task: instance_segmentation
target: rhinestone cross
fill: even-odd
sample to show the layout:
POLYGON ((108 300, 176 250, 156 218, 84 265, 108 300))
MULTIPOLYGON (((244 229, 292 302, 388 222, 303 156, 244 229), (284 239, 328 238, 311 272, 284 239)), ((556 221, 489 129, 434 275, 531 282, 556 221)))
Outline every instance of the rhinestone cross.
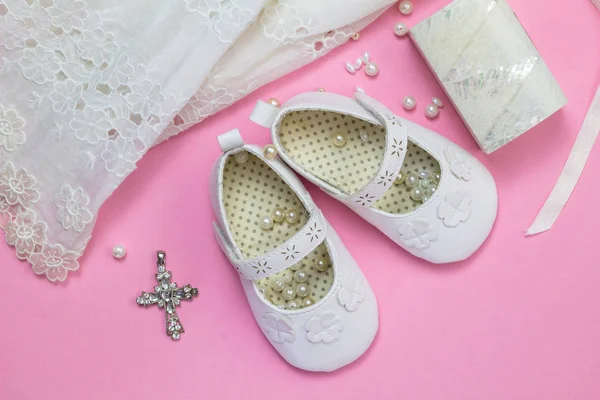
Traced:
POLYGON ((165 308, 166 326, 166 334, 176 341, 180 339, 180 335, 184 330, 176 311, 176 307, 180 305, 180 300, 189 300, 198 295, 198 289, 189 285, 179 288, 176 283, 171 282, 172 273, 166 269, 166 253, 163 251, 157 251, 157 261, 158 273, 155 275, 158 285, 154 287, 154 292, 142 292, 141 296, 137 297, 137 304, 144 307, 156 304, 160 308, 165 308))

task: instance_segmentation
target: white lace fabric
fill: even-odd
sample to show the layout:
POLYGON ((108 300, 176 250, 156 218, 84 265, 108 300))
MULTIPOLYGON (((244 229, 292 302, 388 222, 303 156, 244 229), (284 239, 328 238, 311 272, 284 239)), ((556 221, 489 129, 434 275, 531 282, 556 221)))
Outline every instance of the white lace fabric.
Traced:
POLYGON ((51 281, 62 281, 79 266, 78 260, 90 238, 98 209, 131 171, 149 148, 214 114, 263 85, 325 54, 376 18, 393 0, 337 0, 325 2, 316 0, 279 1, 248 0, 0 0, 0 226, 4 227, 7 243, 13 247, 19 259, 28 260, 36 274, 44 274, 51 281))

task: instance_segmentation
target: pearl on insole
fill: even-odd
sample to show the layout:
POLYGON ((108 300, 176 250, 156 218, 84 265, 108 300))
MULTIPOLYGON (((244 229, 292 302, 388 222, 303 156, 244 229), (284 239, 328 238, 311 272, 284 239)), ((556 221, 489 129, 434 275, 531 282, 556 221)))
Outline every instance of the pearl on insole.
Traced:
POLYGON ((359 135, 360 135, 361 140, 364 142, 368 142, 369 140, 369 135, 365 130, 361 130, 359 135))
POLYGON ((404 0, 399 3, 399 10, 402 14, 407 15, 411 14, 413 10, 413 5, 411 1, 409 0, 404 0))
POLYGON ((113 247, 112 252, 113 257, 117 259, 122 259, 126 254, 126 249, 122 244, 121 246, 120 244, 113 247))
POLYGON ((293 209, 289 209, 291 210, 288 210, 285 216, 285 219, 287 223, 292 224, 299 222, 300 218, 300 217, 299 213, 295 210, 293 209))
POLYGON ((439 108, 443 108, 444 106, 444 104, 441 99, 437 98, 438 97, 433 97, 432 99, 432 103, 439 107, 439 108))
POLYGON ((237 164, 243 164, 247 162, 249 158, 249 154, 245 151, 242 151, 235 154, 234 155, 234 160, 235 160, 237 164))
POLYGON ((296 293, 299 297, 303 298, 308 296, 310 294, 310 290, 307 284, 301 283, 303 284, 299 284, 296 288, 296 293))
POLYGON ((292 272, 288 271, 285 271, 282 278, 283 280, 286 284, 290 284, 293 280, 293 276, 292 272))
POLYGON ((302 299, 302 306, 305 307, 309 307, 313 305, 314 303, 314 301, 309 297, 302 299))
POLYGON ((285 218, 285 211, 280 208, 276 208, 273 213, 272 216, 273 220, 276 222, 280 222, 284 220, 285 218))
POLYGON ((318 271, 323 272, 327 270, 329 266, 328 262, 324 259, 322 258, 316 261, 315 267, 317 270, 318 271))
POLYGON ((438 106, 432 103, 427 106, 425 110, 425 115, 429 118, 435 118, 439 113, 439 111, 438 106))
POLYGON ((420 179, 426 179, 430 178, 430 173, 428 171, 422 170, 424 171, 419 171, 418 175, 420 179))
POLYGON ((412 96, 405 96, 403 100, 402 106, 407 110, 411 110, 415 108, 417 103, 416 104, 416 99, 412 96))
POLYGON ((272 229, 274 224, 272 219, 271 216, 266 216, 262 217, 259 223, 260 228, 264 230, 268 230, 272 229))
POLYGON ((417 186, 419 182, 419 179, 417 175, 413 173, 410 173, 405 179, 405 185, 410 188, 413 188, 417 186))
POLYGON ((411 189, 410 196, 413 200, 418 201, 419 201, 422 199, 423 193, 423 189, 422 189, 419 187, 415 187, 411 189))
POLYGON ((365 67, 365 72, 367 75, 372 77, 373 76, 377 75, 379 71, 379 68, 377 64, 373 62, 369 62, 365 67))
POLYGON ((296 296, 296 292, 293 287, 289 286, 282 291, 282 296, 284 299, 289 301, 290 300, 294 299, 296 296))
POLYGON ((408 32, 408 30, 405 24, 401 22, 399 22, 395 24, 394 29, 394 33, 398 36, 405 36, 408 32))
POLYGON ((394 184, 396 185, 400 185, 400 184, 404 183, 405 178, 405 174, 404 174, 400 171, 397 176, 395 180, 394 179, 394 184))
POLYGON ((286 284, 283 278, 281 278, 275 277, 271 282, 271 289, 277 292, 281 292, 285 288, 286 284))
POLYGON ((267 102, 268 103, 274 107, 275 107, 279 108, 281 104, 280 103, 278 99, 274 98, 270 98, 267 102))
POLYGON ((440 181, 441 177, 442 176, 438 173, 434 173, 433 176, 433 181, 437 183, 438 182, 440 181))
POLYGON ((294 275, 294 279, 298 282, 302 283, 307 281, 308 279, 308 274, 306 270, 304 269, 300 269, 296 271, 294 275))
POLYGON ((337 147, 342 147, 346 144, 347 140, 346 135, 342 133, 338 133, 334 135, 333 134, 332 140, 333 144, 337 147))
POLYGON ((263 155, 268 159, 274 159, 277 155, 277 151, 276 147, 272 144, 269 144, 265 146, 263 150, 263 155))
POLYGON ((298 309, 299 307, 299 305, 297 301, 296 300, 292 300, 286 303, 286 309, 293 310, 298 309))

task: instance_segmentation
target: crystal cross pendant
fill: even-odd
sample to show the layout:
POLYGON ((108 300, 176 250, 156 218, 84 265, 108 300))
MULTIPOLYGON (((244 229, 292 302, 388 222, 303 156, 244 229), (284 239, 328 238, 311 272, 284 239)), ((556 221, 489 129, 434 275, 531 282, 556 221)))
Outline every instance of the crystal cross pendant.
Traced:
POLYGON ((166 253, 163 251, 157 251, 157 261, 158 273, 155 275, 158 285, 154 287, 154 292, 143 292, 136 300, 138 305, 146 307, 152 305, 156 305, 160 308, 165 308, 166 324, 166 333, 173 340, 179 340, 181 334, 184 330, 176 311, 176 307, 180 305, 180 300, 189 300, 198 295, 198 289, 189 285, 179 288, 176 283, 171 282, 172 273, 166 269, 166 253))

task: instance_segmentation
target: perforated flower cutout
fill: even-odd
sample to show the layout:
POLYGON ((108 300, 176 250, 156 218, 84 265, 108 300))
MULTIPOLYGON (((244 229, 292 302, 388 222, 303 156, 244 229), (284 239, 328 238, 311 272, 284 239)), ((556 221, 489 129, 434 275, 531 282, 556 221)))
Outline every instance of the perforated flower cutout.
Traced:
POLYGON ((449 227, 456 227, 462 222, 466 222, 471 214, 471 207, 472 199, 470 194, 462 189, 448 193, 444 202, 439 205, 438 212, 438 217, 443 220, 444 224, 449 227))
POLYGON ((278 343, 291 342, 295 341, 295 332, 291 320, 287 317, 282 315, 278 315, 274 313, 267 313, 262 317, 263 329, 267 337, 274 342, 278 343))
POLYGON ((345 307, 347 311, 354 311, 358 309, 360 303, 364 301, 365 295, 362 280, 352 273, 345 275, 342 281, 342 285, 338 293, 338 299, 341 305, 345 307))
POLYGON ((0 147, 3 147, 7 151, 13 151, 20 145, 26 141, 26 136, 22 129, 25 124, 25 120, 19 116, 15 110, 9 109, 5 109, 0 105, 0 147))
POLYGON ((326 344, 332 343, 338 340, 341 336, 341 332, 343 329, 343 324, 339 316, 329 310, 317 316, 313 317, 308 320, 306 325, 307 333, 307 338, 310 342, 315 343, 322 342, 326 344))
POLYGON ((37 274, 45 274, 50 281, 64 281, 67 277, 69 271, 74 271, 79 268, 79 264, 77 261, 77 254, 70 251, 65 251, 63 247, 59 245, 54 246, 44 246, 43 250, 39 253, 30 254, 29 258, 33 271, 37 274))
POLYGON ((263 274, 267 273, 267 271, 273 269, 269 266, 267 261, 259 261, 254 264, 250 266, 255 270, 257 275, 259 274, 263 274))
POLYGON ((5 227, 6 233, 6 240, 8 244, 15 247, 16 253, 18 258, 23 260, 33 253, 38 245, 42 245, 46 240, 46 235, 47 225, 41 221, 37 221, 34 213, 30 211, 26 211, 18 214, 14 219, 8 220, 5 227))
POLYGON ((57 218, 65 230, 70 230, 72 229, 79 232, 83 230, 85 226, 91 222, 93 218, 93 215, 87 207, 90 199, 82 188, 73 189, 70 185, 66 184, 61 187, 60 193, 56 196, 55 201, 57 208, 57 218))
POLYGON ((0 172, 0 197, 4 197, 7 203, 11 205, 19 204, 24 207, 28 207, 32 203, 39 201, 39 192, 34 188, 36 181, 34 177, 30 175, 23 169, 16 170, 14 166, 11 162, 6 162, 0 172))
POLYGON ((447 147, 444 151, 444 155, 450 166, 450 170, 456 177, 465 181, 469 181, 471 178, 471 171, 472 167, 469 161, 465 159, 457 152, 451 147, 447 147))
POLYGON ((430 247, 431 243, 438 239, 438 233, 429 219, 421 218, 401 225, 399 229, 400 238, 405 245, 411 247, 421 250, 430 247))

